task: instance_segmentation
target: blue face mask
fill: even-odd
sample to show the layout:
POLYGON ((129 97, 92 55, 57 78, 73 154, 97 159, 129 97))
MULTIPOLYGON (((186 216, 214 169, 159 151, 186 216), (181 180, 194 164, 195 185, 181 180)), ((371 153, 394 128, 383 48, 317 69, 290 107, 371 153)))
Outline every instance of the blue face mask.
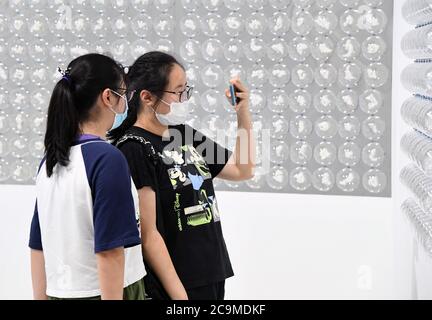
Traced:
POLYGON ((115 129, 119 127, 124 121, 127 117, 128 111, 128 103, 127 99, 123 96, 114 91, 113 92, 118 95, 125 100, 125 111, 122 113, 117 113, 112 109, 110 107, 110 109, 115 115, 114 121, 110 131, 115 129))

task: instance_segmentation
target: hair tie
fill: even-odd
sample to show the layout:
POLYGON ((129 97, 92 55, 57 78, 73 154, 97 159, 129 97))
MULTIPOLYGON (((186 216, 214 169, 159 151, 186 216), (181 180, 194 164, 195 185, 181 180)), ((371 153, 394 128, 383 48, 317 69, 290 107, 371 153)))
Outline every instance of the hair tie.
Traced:
POLYGON ((59 66, 58 68, 58 71, 62 76, 61 80, 65 80, 70 84, 72 84, 72 81, 70 75, 70 70, 71 72, 70 68, 65 69, 67 70, 62 70, 59 66))

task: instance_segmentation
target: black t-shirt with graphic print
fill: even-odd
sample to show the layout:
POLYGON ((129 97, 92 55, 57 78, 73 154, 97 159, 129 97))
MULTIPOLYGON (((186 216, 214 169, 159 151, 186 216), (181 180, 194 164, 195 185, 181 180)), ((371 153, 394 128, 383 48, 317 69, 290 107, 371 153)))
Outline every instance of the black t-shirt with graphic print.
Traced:
POLYGON ((138 190, 147 185, 156 192, 156 212, 157 227, 165 241, 172 260, 180 279, 186 289, 198 287, 218 282, 234 275, 223 236, 220 220, 220 216, 212 180, 221 172, 232 153, 188 125, 169 126, 171 139, 163 138, 139 127, 131 127, 125 135, 134 135, 143 138, 152 145, 157 156, 150 158, 148 149, 143 143, 129 139, 119 145, 120 150, 124 153, 128 161, 133 179, 138 190), (175 136, 174 132, 180 133, 175 136))

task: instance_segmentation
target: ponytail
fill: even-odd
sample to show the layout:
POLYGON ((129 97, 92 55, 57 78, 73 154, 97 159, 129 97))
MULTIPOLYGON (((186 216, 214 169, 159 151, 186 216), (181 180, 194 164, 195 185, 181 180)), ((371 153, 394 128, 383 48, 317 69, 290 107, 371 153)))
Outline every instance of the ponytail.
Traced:
POLYGON ((67 166, 69 163, 69 154, 70 148, 76 137, 79 127, 79 117, 77 109, 75 107, 71 84, 64 78, 56 84, 51 97, 48 110, 47 128, 44 141, 45 146, 46 164, 47 175, 50 177, 53 172, 54 166, 58 163, 63 166, 67 166))

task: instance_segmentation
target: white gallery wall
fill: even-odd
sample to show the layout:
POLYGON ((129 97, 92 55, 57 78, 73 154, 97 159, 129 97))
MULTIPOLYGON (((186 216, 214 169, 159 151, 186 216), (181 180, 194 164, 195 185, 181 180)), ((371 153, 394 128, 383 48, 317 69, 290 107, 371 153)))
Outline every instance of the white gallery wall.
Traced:
MULTIPOLYGON (((407 196, 398 181, 398 173, 405 160, 399 149, 399 141, 405 129, 399 117, 400 105, 409 94, 403 90, 399 80, 402 67, 409 62, 400 52, 400 41, 404 33, 412 28, 402 20, 400 12, 403 0, 395 0, 394 37, 393 129, 393 198, 370 198, 280 194, 219 192, 218 196, 225 236, 236 276, 226 282, 226 299, 380 299, 395 298, 408 299, 427 294, 427 288, 419 288, 417 293, 413 275, 426 277, 427 271, 424 263, 414 270, 413 238, 409 227, 399 212, 400 201, 407 196)), ((29 227, 34 204, 34 188, 30 186, 0 186, 1 221, 0 242, 0 299, 31 299, 31 285, 29 259, 27 244, 29 227)), ((416 264, 423 262, 421 254, 416 264)))

